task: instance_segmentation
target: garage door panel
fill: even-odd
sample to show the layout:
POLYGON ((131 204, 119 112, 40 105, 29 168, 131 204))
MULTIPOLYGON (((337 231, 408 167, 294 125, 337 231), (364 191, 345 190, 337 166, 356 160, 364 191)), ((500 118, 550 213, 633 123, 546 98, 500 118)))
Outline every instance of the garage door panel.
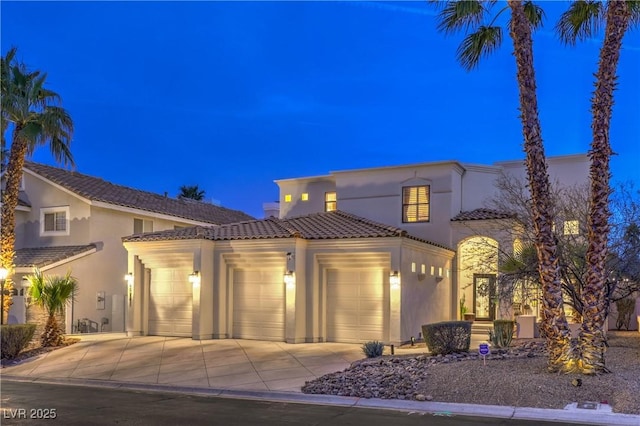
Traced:
POLYGON ((187 294, 192 294, 192 291, 193 285, 186 280, 183 281, 185 282, 174 282, 172 286, 172 292, 176 294, 182 293, 187 294))
POLYGON ((175 336, 182 336, 186 337, 192 335, 192 286, 188 281, 189 270, 160 268, 152 270, 151 275, 149 308, 148 315, 148 334, 152 335, 175 336))
POLYGON ((235 270, 233 286, 233 337, 238 338, 283 341, 285 337, 284 327, 285 311, 285 291, 282 279, 282 270, 235 270))
POLYGON ((385 294, 385 289, 382 270, 340 270, 327 270, 327 340, 342 342, 361 342, 371 340, 384 340, 385 322, 385 316, 388 309, 388 294, 385 294))
POLYGON ((359 295, 361 298, 365 298, 380 299, 383 295, 383 291, 382 286, 373 284, 371 285, 359 286, 359 295))

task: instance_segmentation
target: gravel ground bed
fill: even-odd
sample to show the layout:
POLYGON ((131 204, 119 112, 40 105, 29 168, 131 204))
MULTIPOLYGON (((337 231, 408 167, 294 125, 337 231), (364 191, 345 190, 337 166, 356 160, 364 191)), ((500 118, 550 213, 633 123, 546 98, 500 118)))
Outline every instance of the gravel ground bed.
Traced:
POLYGON ((340 372, 328 374, 305 384, 302 389, 303 393, 324 394, 370 398, 418 400, 430 400, 444 402, 561 409, 573 402, 608 402, 617 413, 640 414, 640 333, 635 332, 609 332, 609 347, 605 355, 606 363, 611 372, 596 376, 550 373, 546 371, 547 358, 544 352, 544 343, 540 340, 517 341, 507 350, 493 350, 491 355, 486 358, 486 366, 476 351, 465 354, 433 357, 428 355, 396 355, 356 361, 348 368, 340 372))

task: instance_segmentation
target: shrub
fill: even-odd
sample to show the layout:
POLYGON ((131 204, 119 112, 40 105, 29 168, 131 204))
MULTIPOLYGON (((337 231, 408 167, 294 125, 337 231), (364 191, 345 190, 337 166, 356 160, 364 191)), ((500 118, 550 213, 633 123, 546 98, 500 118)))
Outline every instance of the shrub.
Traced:
POLYGON ((0 357, 4 359, 13 359, 29 344, 35 332, 36 326, 35 324, 15 324, 11 325, 2 325, 0 329, 0 357))
POLYGON ((515 324, 515 321, 511 320, 498 319, 493 322, 494 326, 494 330, 489 332, 489 338, 492 344, 497 347, 502 348, 510 346, 513 336, 515 324))
POLYGON ((363 352, 367 358, 371 358, 378 357, 382 355, 384 350, 384 343, 377 341, 369 341, 364 343, 362 347, 363 352))
POLYGON ((422 328, 425 341, 429 349, 431 354, 435 355, 440 354, 446 354, 469 351, 471 336, 471 322, 467 321, 446 321, 437 323, 423 325, 422 328))

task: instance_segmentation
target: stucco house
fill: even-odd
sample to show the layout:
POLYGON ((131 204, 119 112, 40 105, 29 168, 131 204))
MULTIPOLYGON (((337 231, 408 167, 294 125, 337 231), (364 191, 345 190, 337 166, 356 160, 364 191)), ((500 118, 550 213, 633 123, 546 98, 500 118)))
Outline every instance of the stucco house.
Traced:
MULTIPOLYGON (((133 235, 122 238, 128 253, 127 333, 134 335, 190 336, 195 339, 228 338, 249 338, 291 342, 360 342, 374 339, 397 344, 419 336, 421 324, 459 318, 459 302, 463 295, 478 320, 492 320, 498 310, 491 290, 497 275, 497 259, 489 253, 469 250, 480 238, 490 250, 513 250, 513 233, 503 232, 504 214, 487 208, 486 201, 495 194, 495 182, 500 173, 523 180, 526 173, 523 160, 484 165, 447 161, 332 172, 322 176, 276 180, 279 190, 279 216, 224 225, 213 228, 201 226, 133 235)), ((587 182, 589 159, 583 154, 548 158, 549 177, 563 186, 587 182)))
POLYGON ((65 275, 69 269, 79 282, 79 290, 72 305, 67 309, 65 318, 66 332, 91 332, 124 331, 126 286, 123 276, 127 269, 127 253, 120 238, 133 234, 194 226, 214 226, 253 218, 242 212, 191 200, 174 198, 117 185, 93 176, 27 161, 24 167, 20 199, 16 214, 16 253, 14 282, 18 292, 9 315, 13 321, 21 322, 32 319, 29 313, 36 310, 25 307, 24 287, 27 283, 21 278, 33 272, 33 267, 38 266, 46 275, 65 275))

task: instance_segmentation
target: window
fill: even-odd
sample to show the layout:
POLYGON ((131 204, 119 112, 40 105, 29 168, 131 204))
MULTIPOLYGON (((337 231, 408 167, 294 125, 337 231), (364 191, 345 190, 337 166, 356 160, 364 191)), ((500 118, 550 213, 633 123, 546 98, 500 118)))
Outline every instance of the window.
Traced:
POLYGON ((421 186, 403 187, 403 222, 428 222, 430 219, 430 186, 426 185, 421 186))
POLYGON ((564 235, 578 235, 579 233, 579 221, 577 220, 570 220, 564 222, 564 229, 563 231, 564 235))
POLYGON ((337 209, 337 196, 335 191, 331 192, 326 192, 325 195, 325 211, 328 212, 333 211, 337 209))
POLYGON ((69 206, 59 207, 42 208, 40 211, 40 234, 43 236, 60 236, 69 235, 69 206))
POLYGON ((145 232, 153 232, 153 221, 134 218, 134 229, 133 234, 137 234, 145 232))
POLYGON ((288 203, 289 202, 291 202, 292 198, 291 194, 286 194, 284 197, 284 201, 288 203))
POLYGON ((309 199, 309 194, 307 193, 302 193, 301 198, 302 201, 308 201, 309 199))

